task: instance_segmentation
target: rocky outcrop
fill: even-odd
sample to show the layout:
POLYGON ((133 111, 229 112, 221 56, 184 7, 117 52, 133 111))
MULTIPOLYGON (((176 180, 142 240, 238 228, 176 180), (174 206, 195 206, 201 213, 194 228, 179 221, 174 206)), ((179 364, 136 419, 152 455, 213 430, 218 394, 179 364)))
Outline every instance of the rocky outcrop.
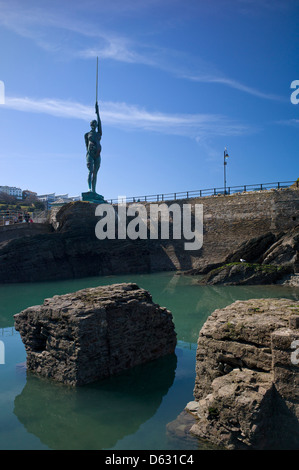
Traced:
POLYGON ((27 352, 27 370, 72 386, 82 385, 114 375, 133 367, 173 353, 176 345, 176 336, 171 312, 153 302, 150 294, 132 283, 84 289, 73 293, 46 299, 42 305, 30 307, 14 316, 16 330, 19 331, 27 352))
POLYGON ((0 244, 0 283, 27 282, 32 282, 48 280, 56 280, 118 274, 144 273, 175 270, 178 266, 190 267, 190 253, 183 251, 184 240, 162 240, 139 239, 133 240, 129 238, 123 239, 110 239, 98 240, 95 234, 95 227, 100 218, 95 216, 96 204, 79 201, 70 203, 54 210, 50 219, 52 230, 42 234, 36 234, 32 229, 32 236, 11 239, 0 244))
POLYGON ((293 274, 293 268, 288 265, 277 266, 273 265, 242 263, 234 263, 226 264, 220 267, 213 269, 199 281, 199 284, 204 285, 214 285, 218 284, 227 285, 253 285, 274 284, 285 279, 288 275, 293 274))
POLYGON ((237 262, 242 258, 251 263, 256 263, 266 265, 272 264, 277 265, 285 265, 292 266, 296 272, 299 270, 299 225, 295 225, 291 230, 277 234, 270 232, 258 237, 255 237, 242 243, 240 247, 226 258, 226 263, 237 262))
POLYGON ((189 271, 189 274, 201 274, 200 284, 205 285, 210 285, 221 284, 225 285, 266 284, 285 283, 288 285, 297 285, 296 275, 299 270, 299 227, 298 225, 286 233, 275 234, 271 232, 265 234, 245 241, 234 251, 228 255, 223 263, 211 264, 202 269, 189 271))
POLYGON ((196 417, 196 422, 191 429, 191 433, 216 445, 231 449, 299 449, 299 351, 299 302, 285 299, 254 299, 247 301, 238 301, 223 309, 215 310, 205 323, 199 334, 196 358, 196 378, 194 392, 195 400, 187 405, 186 409, 196 417))
POLYGON ((277 241, 270 246, 263 256, 263 264, 289 265, 294 267, 294 272, 299 272, 299 224, 297 226, 283 235, 284 236, 279 237, 277 241))
POLYGON ((230 253, 226 258, 225 262, 228 263, 238 262, 243 259, 250 263, 262 263, 264 256, 265 252, 273 246, 283 235, 283 233, 275 234, 271 232, 268 232, 259 236, 248 239, 250 240, 245 240, 238 248, 230 253))

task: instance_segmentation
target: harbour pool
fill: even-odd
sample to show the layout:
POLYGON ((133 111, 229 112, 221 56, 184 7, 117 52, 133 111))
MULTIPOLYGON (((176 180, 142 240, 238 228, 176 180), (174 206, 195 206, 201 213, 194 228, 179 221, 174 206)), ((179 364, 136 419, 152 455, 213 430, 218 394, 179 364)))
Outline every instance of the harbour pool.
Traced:
POLYGON ((199 286, 195 276, 181 276, 173 273, 96 277, 66 281, 0 285, 0 339, 4 356, 0 362, 0 450, 60 450, 158 450, 207 449, 206 445, 191 438, 175 437, 167 432, 167 424, 174 421, 183 410, 187 402, 192 401, 195 376, 195 359, 198 334, 207 317, 217 308, 222 308, 237 300, 268 297, 299 299, 299 289, 282 286, 199 286), (13 315, 32 305, 41 304, 45 298, 78 290, 87 287, 111 284, 120 282, 134 282, 151 293, 154 301, 168 308, 173 315, 178 341, 175 354, 133 369, 119 376, 78 388, 73 388, 40 378, 26 372, 26 353, 19 334, 14 328, 13 315))

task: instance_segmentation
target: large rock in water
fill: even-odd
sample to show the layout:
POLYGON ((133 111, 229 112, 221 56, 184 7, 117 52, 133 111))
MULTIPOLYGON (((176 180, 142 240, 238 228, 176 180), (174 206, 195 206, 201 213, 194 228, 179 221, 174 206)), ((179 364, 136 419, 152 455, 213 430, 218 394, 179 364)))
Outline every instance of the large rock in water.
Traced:
POLYGON ((14 316, 15 328, 19 331, 27 353, 27 369, 41 375, 69 385, 81 385, 105 378, 135 366, 173 353, 176 345, 176 335, 171 313, 166 309, 153 302, 150 294, 133 283, 127 283, 83 289, 77 292, 46 299, 42 305, 30 307, 14 316))
POLYGON ((185 409, 196 417, 196 422, 191 429, 191 433, 216 445, 231 449, 299 449, 299 309, 299 302, 286 299, 255 299, 247 301, 238 301, 223 309, 215 310, 205 323, 199 334, 196 361, 196 378, 194 392, 195 401, 189 403, 185 409))

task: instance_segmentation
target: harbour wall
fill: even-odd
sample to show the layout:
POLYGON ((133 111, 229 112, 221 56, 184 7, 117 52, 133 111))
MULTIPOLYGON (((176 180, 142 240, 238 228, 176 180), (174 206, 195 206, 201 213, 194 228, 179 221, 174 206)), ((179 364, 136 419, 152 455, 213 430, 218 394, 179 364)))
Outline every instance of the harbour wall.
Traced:
POLYGON ((165 201, 168 206, 174 203, 181 205, 189 203, 194 210, 195 204, 203 204, 203 244, 200 249, 187 251, 183 248, 186 240, 172 239, 163 240, 159 239, 133 240, 99 240, 95 234, 95 227, 100 218, 95 215, 96 204, 79 201, 53 208, 49 217, 46 233, 28 234, 21 238, 19 230, 14 238, 10 229, 9 240, 5 232, 5 240, 0 240, 0 282, 21 282, 75 278, 88 276, 133 273, 146 273, 162 271, 197 269, 213 263, 220 263, 243 243, 255 237, 271 232, 275 234, 286 233, 299 223, 299 189, 289 189, 271 190, 179 200, 165 201))

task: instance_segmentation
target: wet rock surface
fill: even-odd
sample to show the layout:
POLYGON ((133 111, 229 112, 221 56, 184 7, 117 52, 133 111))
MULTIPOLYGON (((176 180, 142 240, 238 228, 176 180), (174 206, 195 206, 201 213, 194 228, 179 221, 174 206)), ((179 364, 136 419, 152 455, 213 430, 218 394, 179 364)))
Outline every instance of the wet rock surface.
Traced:
POLYGON ((290 275, 293 275, 293 268, 290 266, 262 265, 258 264, 240 263, 230 263, 211 270, 204 278, 199 281, 199 284, 204 285, 255 285, 274 284, 285 279, 290 275))
POLYGON ((150 294, 133 283, 126 283, 85 289, 72 293, 46 299, 42 305, 29 307, 15 316, 15 329, 19 331, 27 352, 27 370, 72 386, 82 385, 115 375, 133 367, 173 353, 176 345, 176 335, 171 313, 166 309, 153 302, 150 294))

